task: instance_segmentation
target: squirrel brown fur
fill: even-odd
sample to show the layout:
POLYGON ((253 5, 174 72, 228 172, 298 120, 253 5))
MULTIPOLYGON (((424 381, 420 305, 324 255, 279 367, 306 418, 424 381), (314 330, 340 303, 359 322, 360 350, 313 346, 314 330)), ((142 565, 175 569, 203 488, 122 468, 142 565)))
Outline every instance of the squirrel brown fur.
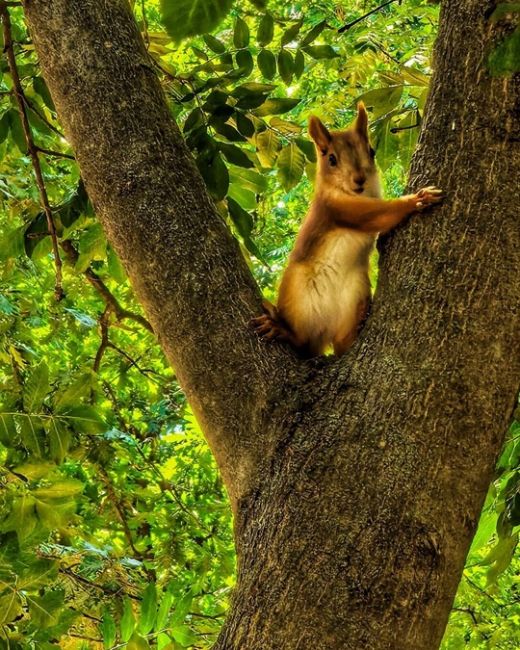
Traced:
POLYGON ((441 201, 441 190, 431 186, 397 199, 385 200, 381 198, 379 175, 375 163, 375 153, 370 144, 368 129, 368 113, 360 101, 356 119, 349 129, 330 132, 315 115, 309 119, 309 133, 316 146, 318 159, 314 197, 298 235, 280 284, 277 305, 264 301, 264 314, 253 320, 253 326, 263 339, 288 341, 303 357, 313 357, 323 353, 331 344, 336 355, 341 355, 352 346, 370 306, 369 258, 377 235, 391 230, 410 214, 441 201))

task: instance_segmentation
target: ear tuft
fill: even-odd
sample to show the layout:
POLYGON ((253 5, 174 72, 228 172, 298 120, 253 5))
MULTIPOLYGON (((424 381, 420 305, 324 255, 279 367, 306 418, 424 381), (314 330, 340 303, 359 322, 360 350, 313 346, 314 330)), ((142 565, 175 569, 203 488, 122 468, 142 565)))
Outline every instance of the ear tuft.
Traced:
POLYGON ((317 147, 324 153, 325 153, 330 143, 332 138, 330 133, 326 127, 323 124, 319 118, 315 116, 311 116, 309 119, 309 133, 311 137, 314 141, 317 147))
POLYGON ((364 104, 361 100, 357 105, 358 111, 357 117, 355 123, 355 128, 358 133, 362 136, 368 139, 368 114, 364 104))

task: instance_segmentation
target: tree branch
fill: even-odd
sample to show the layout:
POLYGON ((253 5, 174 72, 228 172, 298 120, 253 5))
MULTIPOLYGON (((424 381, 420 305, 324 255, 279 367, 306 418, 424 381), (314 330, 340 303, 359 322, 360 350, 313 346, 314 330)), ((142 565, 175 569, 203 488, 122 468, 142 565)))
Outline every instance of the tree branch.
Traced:
POLYGON ((373 9, 349 23, 338 29, 338 33, 343 33, 351 28, 360 22, 389 5, 397 1, 401 2, 403 0, 388 0, 377 7, 373 9))
POLYGON ((42 68, 62 124, 73 148, 90 197, 109 240, 123 262, 138 297, 215 453, 232 497, 249 487, 255 477, 239 468, 255 466, 254 458, 265 462, 267 441, 261 422, 267 415, 268 395, 297 365, 294 355, 281 346, 267 346, 255 337, 247 323, 261 311, 261 296, 237 244, 209 198, 202 179, 165 102, 164 95, 127 2, 85 3, 78 0, 32 0, 26 3, 26 15, 42 68), (103 74, 95 74, 85 62, 103 59, 103 74), (94 43, 111 43, 101 53, 94 43), (64 19, 69 27, 65 32, 57 27, 64 19), (121 112, 121 96, 128 104, 121 112))
MULTIPOLYGON (((113 311, 117 320, 122 320, 126 319, 135 321, 141 325, 150 332, 153 333, 152 327, 146 318, 132 311, 122 307, 118 300, 111 292, 101 278, 89 267, 83 272, 89 282, 97 291, 105 302, 113 311)), ((68 258, 73 265, 77 262, 79 255, 71 240, 65 240, 60 243, 62 248, 66 253, 68 258)))
POLYGON ((4 34, 4 49, 7 55, 9 69, 13 82, 14 92, 29 154, 33 165, 42 207, 46 216, 49 232, 52 242, 52 246, 56 271, 55 290, 55 300, 61 300, 64 296, 62 284, 62 267, 57 236, 52 211, 49 202, 38 155, 39 148, 35 145, 25 106, 25 97, 18 71, 12 37, 10 16, 8 8, 13 3, 2 3, 0 9, 4 34))

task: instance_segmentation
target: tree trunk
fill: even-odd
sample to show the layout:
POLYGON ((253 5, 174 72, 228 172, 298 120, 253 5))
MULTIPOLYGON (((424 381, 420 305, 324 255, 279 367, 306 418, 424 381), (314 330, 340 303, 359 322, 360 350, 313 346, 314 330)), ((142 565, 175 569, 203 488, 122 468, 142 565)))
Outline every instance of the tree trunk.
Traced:
POLYGON ((78 159, 86 185, 108 237, 123 260, 136 291, 205 431, 226 481, 234 509, 240 575, 230 614, 215 648, 249 650, 435 650, 439 646, 470 543, 520 384, 520 281, 518 275, 520 241, 516 189, 520 183, 519 125, 514 116, 520 95, 517 80, 491 79, 485 60, 505 27, 488 22, 495 3, 489 0, 444 0, 435 57, 436 67, 429 104, 411 174, 413 188, 435 182, 447 192, 443 206, 412 220, 383 241, 380 279, 372 313, 357 344, 346 357, 298 361, 286 347, 259 343, 247 328, 247 320, 259 311, 259 294, 235 244, 206 195, 201 180, 168 110, 125 0, 25 0, 26 15, 47 82, 78 159))

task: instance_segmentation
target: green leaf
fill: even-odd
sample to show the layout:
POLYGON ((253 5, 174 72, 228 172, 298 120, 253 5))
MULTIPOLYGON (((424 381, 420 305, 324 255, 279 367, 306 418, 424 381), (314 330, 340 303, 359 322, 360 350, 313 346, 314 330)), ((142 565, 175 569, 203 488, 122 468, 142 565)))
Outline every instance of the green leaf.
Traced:
POLYGON ((300 137, 295 140, 297 145, 305 155, 307 159, 311 162, 316 162, 317 158, 316 153, 316 148, 313 142, 304 138, 300 137))
POLYGON ((94 378, 91 371, 83 372, 76 376, 76 378, 64 388, 62 388, 54 395, 54 407, 57 413, 61 412, 66 408, 76 406, 81 400, 89 395, 92 387, 94 378))
POLYGON ((371 90, 361 95, 357 98, 355 103, 362 100, 368 108, 374 108, 374 116, 377 117, 389 113, 398 106, 403 92, 403 85, 391 85, 371 90))
POLYGON ((255 95, 266 95, 277 87, 273 84, 266 84, 254 82, 249 82, 240 85, 235 88, 232 93, 233 96, 239 98, 246 96, 255 95))
POLYGON ((166 625, 167 621, 173 601, 174 596, 170 588, 164 592, 164 593, 161 599, 159 609, 156 620, 154 628, 156 630, 162 630, 166 625))
POLYGON ((278 62, 278 70, 280 75, 282 79, 286 84, 286 85, 290 85, 292 79, 294 68, 293 58, 291 53, 287 49, 282 48, 278 55, 277 64, 278 62))
POLYGON ((376 136, 376 143, 377 161, 378 165, 382 171, 386 171, 396 158, 399 147, 399 137, 391 131, 392 128, 391 115, 378 124, 375 132, 376 136))
POLYGON ((295 55, 294 60, 294 74, 297 79, 301 77, 304 71, 305 65, 305 60, 302 50, 298 49, 295 55))
POLYGON ((190 628, 184 625, 179 625, 171 627, 171 634, 177 643, 178 643, 183 647, 189 647, 193 645, 197 642, 197 637, 195 636, 190 628))
POLYGON ((55 469, 55 465, 53 463, 45 461, 38 462, 26 462, 16 466, 13 471, 26 477, 32 480, 39 480, 49 474, 55 469))
POLYGON ((14 531, 17 535, 20 545, 31 535, 35 528, 37 523, 35 508, 35 498, 28 494, 23 494, 13 500, 10 513, 6 520, 0 525, 0 529, 4 532, 14 531))
POLYGON ((221 41, 210 34, 204 34, 203 37, 204 40, 209 49, 218 54, 222 54, 226 51, 226 47, 221 41))
POLYGON ((72 441, 72 435, 70 431, 62 422, 54 418, 49 421, 50 423, 47 428, 48 430, 50 454, 52 460, 59 464, 63 462, 67 454, 72 441))
POLYGON ((257 64, 263 76, 268 79, 272 79, 275 75, 276 71, 276 57, 270 50, 262 49, 259 53, 257 57, 257 64))
POLYGON ((63 603, 65 593, 61 590, 54 590, 48 592, 42 596, 32 596, 26 595, 26 599, 28 604, 32 622, 38 629, 45 629, 56 625, 59 620, 60 609, 63 603))
POLYGON ((340 56, 338 52, 330 45, 309 45, 302 48, 310 57, 317 60, 326 59, 331 59, 340 56))
POLYGON ((61 418, 76 431, 95 434, 104 432, 107 428, 102 417, 95 408, 89 405, 77 405, 79 406, 63 408, 58 417, 61 418))
POLYGON ((263 167, 271 168, 275 164, 278 153, 281 149, 282 145, 279 137, 275 132, 270 129, 268 129, 261 133, 257 134, 256 138, 257 152, 258 157, 263 167))
POLYGON ((303 18, 295 23, 290 27, 286 30, 284 32, 281 39, 281 43, 282 47, 289 44, 294 40, 295 40, 300 30, 303 23, 303 18))
POLYGON ((238 49, 246 48, 248 46, 250 37, 249 28, 246 22, 241 18, 237 17, 235 21, 233 36, 233 40, 234 46, 238 49))
POLYGON ((134 632, 128 643, 126 647, 127 650, 149 650, 150 647, 148 642, 145 638, 138 634, 139 633, 134 632))
POLYGON ((255 132, 255 128, 253 122, 241 112, 237 110, 235 120, 238 131, 244 136, 248 138, 252 137, 255 132))
POLYGON ((0 120, 0 144, 4 142, 8 135, 10 127, 10 121, 8 112, 5 112, 0 120))
POLYGON ((243 150, 235 145, 223 143, 219 143, 219 148, 230 163, 246 168, 250 168, 255 167, 253 163, 243 150))
MULTIPOLYGON (((205 152, 197 158, 197 165, 205 181, 208 190, 215 200, 222 200, 226 195, 229 185, 229 173, 220 153, 209 153, 205 152)), ((230 130, 233 127, 228 125, 230 130)))
POLYGON ((254 67, 254 62, 253 57, 250 51, 245 49, 241 49, 243 50, 239 50, 235 56, 236 62, 239 69, 238 74, 245 77, 250 75, 254 67))
POLYGON ((24 385, 23 404, 26 411, 30 413, 38 412, 42 405, 44 399, 50 389, 48 368, 45 362, 41 361, 32 371, 24 385))
POLYGON ((141 613, 137 629, 141 634, 145 635, 149 633, 153 628, 157 613, 157 595, 155 583, 150 583, 144 591, 141 606, 141 613))
POLYGON ((111 278, 119 284, 123 284, 127 278, 126 272, 118 256, 112 247, 108 245, 107 256, 107 262, 108 268, 111 278))
POLYGON ((285 190, 289 190, 295 186, 299 181, 303 173, 305 162, 305 156, 295 143, 291 143, 283 148, 278 157, 277 163, 280 180, 285 190))
POLYGON ((25 250, 25 226, 22 226, 7 230, 3 236, 0 236, 0 260, 4 261, 10 259, 18 257, 24 254, 25 250))
POLYGON ((227 200, 230 215, 241 237, 245 239, 249 237, 251 233, 254 224, 251 215, 238 204, 235 200, 230 197, 227 200))
POLYGON ((497 514, 494 510, 490 509, 482 512, 479 522, 478 527, 471 546, 468 556, 474 553, 487 544, 496 530, 497 514))
POLYGON ((0 597, 0 625, 4 625, 13 621, 22 613, 22 603, 21 598, 15 589, 11 586, 11 591, 6 595, 0 597))
MULTIPOLYGON (((24 417, 19 417, 20 429, 20 436, 25 447, 30 451, 37 456, 42 456, 42 436, 43 428, 41 420, 38 416, 31 415, 27 415, 24 417)), ((19 415, 23 416, 24 414, 19 415)))
POLYGON ((289 120, 284 120, 283 118, 274 116, 270 119, 269 123, 273 128, 281 132, 286 135, 291 135, 300 134, 302 131, 302 127, 298 124, 289 120))
POLYGON ((257 109, 253 112, 258 116, 262 117, 268 115, 274 115, 286 113, 295 107, 300 101, 300 99, 294 98, 270 98, 257 109))
POLYGON ((52 502, 58 500, 67 499, 71 497, 75 497, 82 493, 84 488, 84 484, 76 479, 69 478, 57 481, 54 483, 46 487, 40 487, 32 491, 33 496, 41 501, 52 502))
POLYGON ((224 136, 228 140, 232 142, 244 142, 245 138, 232 126, 230 124, 224 123, 215 122, 213 125, 218 134, 224 136))
POLYGON ((121 637, 124 642, 127 642, 131 637, 135 627, 135 620, 130 599, 126 596, 123 603, 123 614, 120 623, 121 637))
POLYGON ((268 181, 265 176, 251 169, 235 168, 230 173, 231 180, 237 182, 245 189, 248 189, 256 194, 260 194, 267 190, 268 181))
POLYGON ((103 613, 102 621, 100 629, 102 635, 104 648, 108 649, 112 647, 116 640, 116 627, 115 622, 113 617, 110 613, 106 607, 103 613))
POLYGON ((301 48, 309 45, 320 35, 327 25, 326 21, 322 21, 316 25, 306 33, 301 42, 301 48))
POLYGON ((17 585, 20 590, 34 590, 53 582, 57 576, 58 572, 58 563, 54 561, 33 558, 29 559, 26 558, 24 562, 23 567, 20 573, 17 585))
POLYGON ((14 416, 10 413, 0 413, 0 441, 4 446, 9 447, 11 446, 17 437, 17 433, 16 424, 14 416))
POLYGON ((204 34, 212 31, 224 18, 228 13, 234 0, 161 0, 161 11, 164 24, 168 32, 174 41, 179 41, 189 36, 204 34))
POLYGON ((106 257, 106 249, 107 243, 100 223, 95 223, 82 233, 79 242, 79 251, 80 253, 75 265, 75 270, 79 272, 84 272, 93 260, 104 260, 106 257))
POLYGON ((22 155, 25 155, 27 152, 27 145, 24 132, 22 123, 19 114, 17 110, 13 108, 8 112, 10 129, 12 138, 16 146, 22 155))
POLYGON ((51 111, 55 112, 55 106, 45 81, 42 76, 36 76, 33 80, 33 87, 35 91, 42 99, 45 104, 51 111))
POLYGON ((228 198, 230 197, 237 201, 244 209, 249 210, 254 210, 256 207, 256 198, 255 193, 248 189, 246 189, 238 182, 236 183, 230 183, 228 194, 228 198))
POLYGON ((257 41, 260 46, 264 47, 269 44, 272 40, 274 35, 274 22, 272 16, 269 14, 265 14, 260 20, 258 29, 257 34, 257 41))

